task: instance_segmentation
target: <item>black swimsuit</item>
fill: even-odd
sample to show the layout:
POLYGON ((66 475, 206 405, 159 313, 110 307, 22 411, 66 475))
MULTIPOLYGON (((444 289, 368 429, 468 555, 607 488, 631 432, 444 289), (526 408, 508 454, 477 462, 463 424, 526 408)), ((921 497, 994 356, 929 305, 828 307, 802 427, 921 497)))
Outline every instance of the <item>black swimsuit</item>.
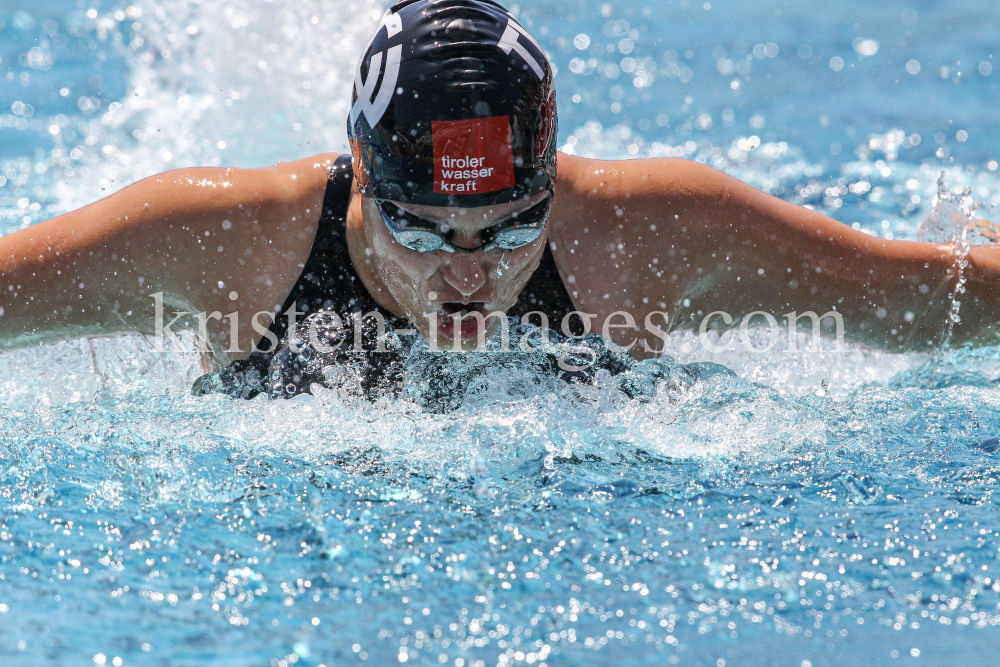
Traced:
MULTIPOLYGON (((408 325, 377 305, 355 271, 348 252, 346 237, 346 222, 353 178, 351 155, 343 155, 334 162, 325 194, 323 208, 311 253, 298 279, 281 308, 282 315, 293 308, 307 317, 323 311, 342 314, 349 324, 350 313, 380 312, 386 321, 388 329, 395 325, 402 328, 408 325)), ((198 379, 192 389, 195 394, 220 392, 247 399, 267 390, 271 395, 297 392, 281 392, 266 386, 270 365, 278 350, 271 348, 265 337, 259 344, 264 350, 255 352, 248 359, 232 363, 220 373, 209 374, 198 379)), ((575 310, 557 269, 550 248, 546 247, 541 262, 508 314, 519 319, 528 312, 540 311, 547 314, 550 326, 558 327, 566 315, 575 310)), ((288 327, 288 316, 278 316, 269 328, 279 341, 286 342, 288 327)), ((380 384, 385 380, 379 372, 365 384, 380 384)))

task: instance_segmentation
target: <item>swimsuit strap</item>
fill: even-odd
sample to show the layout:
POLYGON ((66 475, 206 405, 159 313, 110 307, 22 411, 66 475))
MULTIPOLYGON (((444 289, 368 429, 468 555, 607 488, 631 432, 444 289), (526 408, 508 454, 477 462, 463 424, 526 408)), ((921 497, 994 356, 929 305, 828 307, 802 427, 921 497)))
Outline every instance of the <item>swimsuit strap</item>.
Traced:
POLYGON ((351 155, 339 156, 331 169, 315 240, 309 257, 303 265, 300 275, 281 308, 281 315, 269 328, 281 341, 287 332, 288 318, 284 314, 294 305, 298 312, 308 314, 325 309, 341 313, 358 311, 367 312, 378 308, 356 273, 349 255, 346 234, 346 223, 353 179, 351 155))
MULTIPOLYGON (((507 313, 512 317, 520 318, 531 311, 541 311, 547 315, 550 328, 559 330, 563 317, 576 310, 565 285, 559 273, 550 247, 547 243, 542 259, 512 308, 507 313)), ((578 327, 574 319, 571 329, 576 334, 578 327)), ((531 324, 540 325, 537 317, 531 319, 531 324)))

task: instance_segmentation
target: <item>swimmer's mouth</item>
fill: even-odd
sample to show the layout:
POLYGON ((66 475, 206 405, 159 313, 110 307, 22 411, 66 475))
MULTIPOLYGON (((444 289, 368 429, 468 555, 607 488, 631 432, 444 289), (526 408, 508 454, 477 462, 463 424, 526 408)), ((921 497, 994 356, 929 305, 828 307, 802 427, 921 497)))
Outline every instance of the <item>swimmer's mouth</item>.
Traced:
POLYGON ((467 303, 455 302, 443 302, 439 309, 438 334, 449 340, 457 340, 470 341, 476 339, 485 332, 487 309, 487 302, 471 302, 467 303))

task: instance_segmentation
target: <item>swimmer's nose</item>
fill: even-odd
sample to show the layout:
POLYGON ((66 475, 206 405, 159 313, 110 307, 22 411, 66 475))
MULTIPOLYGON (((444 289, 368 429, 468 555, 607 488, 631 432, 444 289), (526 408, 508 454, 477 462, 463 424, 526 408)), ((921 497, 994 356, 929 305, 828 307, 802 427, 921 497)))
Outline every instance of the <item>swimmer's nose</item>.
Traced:
MULTIPOLYGON (((479 258, 486 253, 462 254, 458 256, 449 258, 449 262, 442 267, 442 275, 446 282, 460 293, 466 300, 485 286, 487 277, 487 270, 479 258)), ((487 302, 491 299, 479 299, 487 302)))
POLYGON ((459 230, 453 230, 449 240, 451 244, 461 248, 472 249, 480 246, 484 243, 479 232, 463 232, 459 230))

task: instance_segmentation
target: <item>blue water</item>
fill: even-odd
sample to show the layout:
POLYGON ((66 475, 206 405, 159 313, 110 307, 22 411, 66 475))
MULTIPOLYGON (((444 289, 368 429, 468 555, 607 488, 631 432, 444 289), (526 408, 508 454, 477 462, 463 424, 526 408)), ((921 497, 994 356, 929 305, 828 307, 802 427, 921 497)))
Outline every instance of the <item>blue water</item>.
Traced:
MULTIPOLYGON (((453 414, 429 415, 408 402, 367 404, 328 391, 279 403, 186 395, 200 362, 189 335, 159 353, 138 336, 71 342, 0 354, 0 665, 515 665, 992 665, 1000 639, 999 522, 993 498, 1000 476, 1000 358, 996 348, 893 355, 855 346, 840 351, 707 354, 678 331, 666 381, 651 401, 630 401, 610 381, 577 390, 556 386, 525 398, 504 398, 504 374, 453 414)), ((983 203, 976 215, 996 220, 1000 70, 993 71, 997 11, 990 2, 896 3, 675 2, 537 2, 517 10, 558 66, 561 144, 567 151, 598 157, 669 155, 698 159, 877 235, 910 238, 935 204, 937 174, 983 203)), ((0 231, 10 232, 98 198, 145 175, 188 164, 260 165, 326 150, 342 150, 352 64, 384 6, 354 2, 139 1, 131 7, 105 2, 10 0, 0 7, 0 231)))

